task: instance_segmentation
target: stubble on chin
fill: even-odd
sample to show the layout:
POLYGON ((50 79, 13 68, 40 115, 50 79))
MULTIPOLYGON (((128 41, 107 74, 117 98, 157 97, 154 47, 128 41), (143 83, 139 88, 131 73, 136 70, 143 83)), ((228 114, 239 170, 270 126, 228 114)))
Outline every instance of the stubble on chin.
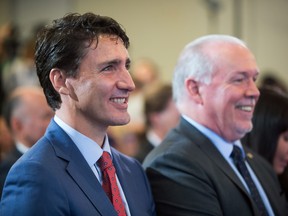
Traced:
POLYGON ((243 128, 238 131, 240 135, 240 138, 239 139, 243 138, 246 134, 252 131, 253 127, 252 122, 249 127, 243 128))

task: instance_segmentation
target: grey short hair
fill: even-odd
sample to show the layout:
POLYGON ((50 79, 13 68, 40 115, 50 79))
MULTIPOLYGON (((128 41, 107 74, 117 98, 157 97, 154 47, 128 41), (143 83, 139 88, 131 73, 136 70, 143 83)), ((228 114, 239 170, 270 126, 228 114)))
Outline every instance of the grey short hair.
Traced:
POLYGON ((180 100, 185 93, 185 84, 184 86, 185 79, 190 77, 197 81, 199 81, 208 84, 211 82, 213 72, 216 70, 217 64, 215 57, 218 51, 209 49, 209 45, 223 43, 227 43, 239 45, 246 47, 246 44, 241 40, 235 37, 227 35, 206 35, 195 40, 186 45, 181 53, 175 68, 174 73, 172 84, 173 84, 173 98, 176 102, 180 100), (214 55, 211 55, 212 51, 214 55))

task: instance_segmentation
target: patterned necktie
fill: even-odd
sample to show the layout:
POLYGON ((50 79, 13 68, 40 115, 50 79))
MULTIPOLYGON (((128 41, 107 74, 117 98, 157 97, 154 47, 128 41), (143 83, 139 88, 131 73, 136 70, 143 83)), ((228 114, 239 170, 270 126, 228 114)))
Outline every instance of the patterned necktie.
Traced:
POLYGON ((250 174, 245 163, 240 147, 233 145, 233 150, 231 154, 231 156, 237 168, 244 179, 246 183, 249 188, 251 195, 252 198, 255 202, 260 212, 260 215, 263 216, 268 216, 268 214, 265 207, 257 188, 253 180, 252 179, 250 174))
POLYGON ((115 173, 115 168, 113 164, 109 153, 104 151, 101 157, 98 161, 97 163, 101 170, 103 179, 102 187, 111 201, 115 209, 119 216, 126 216, 125 207, 122 200, 117 183, 115 173))

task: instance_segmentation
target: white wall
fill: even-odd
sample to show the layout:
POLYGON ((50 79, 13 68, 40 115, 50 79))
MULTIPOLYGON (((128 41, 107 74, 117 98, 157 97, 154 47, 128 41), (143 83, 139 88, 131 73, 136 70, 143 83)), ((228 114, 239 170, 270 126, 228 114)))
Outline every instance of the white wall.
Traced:
POLYGON ((62 16, 68 12, 78 12, 82 13, 90 11, 96 13, 113 17, 124 26, 131 40, 130 54, 133 60, 142 57, 150 57, 158 63, 162 71, 164 81, 170 81, 176 61, 180 52, 185 44, 199 36, 206 34, 216 33, 227 34, 238 36, 245 40, 255 55, 261 70, 271 69, 275 71, 278 76, 288 83, 288 74, 285 72, 288 67, 288 61, 287 57, 288 44, 286 40, 288 37, 288 0, 282 0, 176 0, 146 0, 144 1, 136 0, 28 0, 0 0, 0 24, 10 19, 20 24, 26 35, 35 23, 46 19, 51 20, 62 16), (212 10, 207 2, 217 2, 220 10, 212 10))
POLYGON ((254 0, 254 5, 250 8, 249 19, 246 24, 246 30, 245 35, 247 35, 247 39, 251 44, 252 49, 256 56, 260 68, 264 73, 267 69, 275 71, 280 78, 284 80, 288 85, 288 41, 287 43, 288 35, 288 0, 254 0))

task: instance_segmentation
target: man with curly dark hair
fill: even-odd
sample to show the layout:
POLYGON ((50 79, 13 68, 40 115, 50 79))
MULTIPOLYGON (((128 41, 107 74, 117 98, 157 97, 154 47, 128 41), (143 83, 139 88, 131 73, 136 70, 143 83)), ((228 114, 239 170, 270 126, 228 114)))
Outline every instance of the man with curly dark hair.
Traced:
POLYGON ((129 94, 134 90, 135 86, 129 72, 130 60, 128 52, 129 40, 123 28, 114 19, 90 13, 82 14, 69 14, 60 19, 55 20, 52 25, 41 30, 37 37, 35 58, 38 77, 45 94, 48 103, 56 113, 48 128, 45 135, 17 162, 8 175, 3 192, 0 210, 0 214, 8 216, 15 215, 85 215, 138 215, 155 215, 154 204, 148 182, 142 167, 137 161, 122 154, 110 146, 107 132, 108 126, 123 125, 129 123, 130 117, 127 111, 129 94), (108 169, 108 174, 102 168, 108 163, 112 165, 108 169), (113 188, 110 192, 105 190, 110 190, 110 183, 113 188))

